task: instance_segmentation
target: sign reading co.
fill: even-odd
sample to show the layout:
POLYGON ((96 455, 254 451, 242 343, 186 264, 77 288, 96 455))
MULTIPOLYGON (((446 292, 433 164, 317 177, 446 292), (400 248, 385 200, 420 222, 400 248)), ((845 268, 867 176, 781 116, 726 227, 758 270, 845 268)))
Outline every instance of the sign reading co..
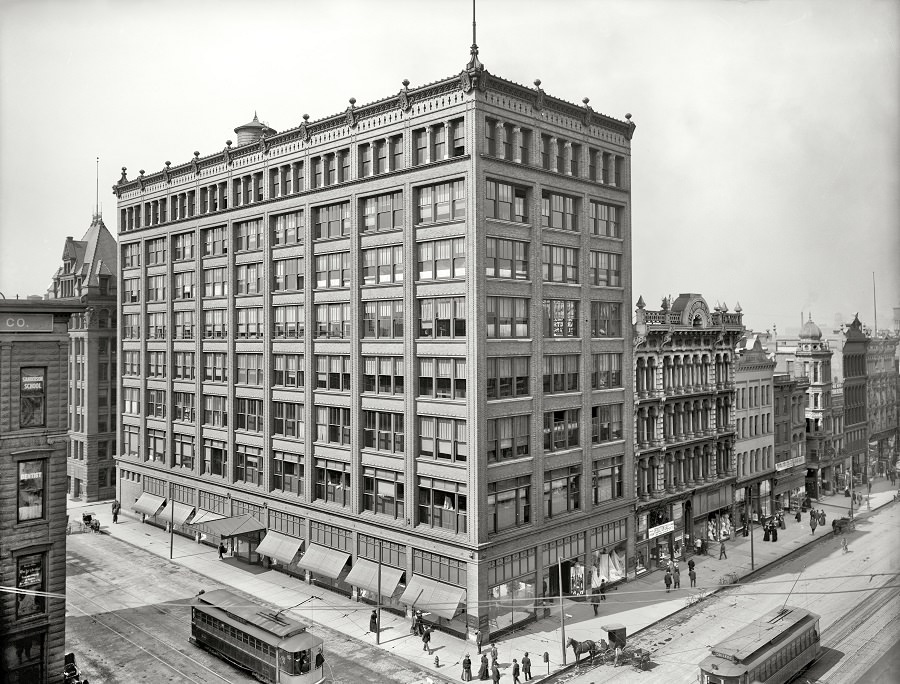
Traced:
POLYGON ((33 314, 24 313, 20 314, 0 314, 0 331, 5 332, 52 332, 53 328, 53 314, 33 314))

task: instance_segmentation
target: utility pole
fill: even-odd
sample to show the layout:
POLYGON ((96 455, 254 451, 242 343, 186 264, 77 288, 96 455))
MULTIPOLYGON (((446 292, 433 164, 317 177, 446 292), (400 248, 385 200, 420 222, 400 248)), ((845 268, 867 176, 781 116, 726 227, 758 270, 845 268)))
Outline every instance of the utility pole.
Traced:
POLYGON ((561 640, 562 664, 566 665, 566 648, 565 625, 565 620, 563 600, 562 579, 562 573, 561 558, 558 556, 558 571, 559 593, 559 603, 561 627, 561 640))
POLYGON ((172 496, 173 484, 170 479, 169 484, 169 502, 171 519, 170 520, 170 560, 174 559, 173 558, 174 530, 174 502, 172 496))
POLYGON ((750 494, 748 498, 749 509, 748 512, 748 517, 749 531, 751 547, 751 572, 755 571, 753 528, 752 494, 750 494))
POLYGON ((378 565, 377 588, 377 608, 376 631, 376 645, 380 645, 380 630, 381 608, 381 586, 382 564, 382 558, 383 540, 379 539, 378 565))

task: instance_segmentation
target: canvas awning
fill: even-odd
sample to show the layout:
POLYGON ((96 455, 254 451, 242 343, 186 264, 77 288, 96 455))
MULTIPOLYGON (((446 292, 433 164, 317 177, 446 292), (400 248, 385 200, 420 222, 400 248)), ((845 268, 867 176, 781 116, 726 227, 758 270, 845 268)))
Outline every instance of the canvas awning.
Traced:
POLYGON ((172 521, 174 517, 174 524, 179 525, 184 524, 189 517, 194 513, 195 509, 193 506, 177 502, 170 502, 169 506, 171 506, 173 510, 167 508, 164 516, 162 517, 168 521, 172 521))
POLYGON ((192 525, 204 524, 212 521, 225 519, 226 516, 203 509, 199 509, 191 522, 192 525))
POLYGON ((773 494, 781 494, 785 492, 805 487, 805 472, 801 472, 785 476, 779 477, 778 481, 773 490, 773 494))
POLYGON ((263 539, 256 548, 256 553, 260 555, 266 555, 285 565, 289 565, 293 560, 303 543, 302 539, 288 536, 272 531, 268 531, 263 539))
POLYGON ((450 621, 456 614, 460 604, 465 596, 465 589, 433 580, 419 575, 413 575, 399 601, 415 608, 433 613, 450 621))
POLYGON ((165 496, 163 497, 144 492, 131 507, 137 512, 151 516, 155 516, 166 502, 165 496))
MULTIPOLYGON (((355 564, 347 576, 346 583, 374 593, 378 593, 378 578, 379 564, 368 559, 358 558, 355 564)), ((392 596, 403 574, 402 570, 381 563, 381 596, 392 596)))
POLYGON ((324 576, 331 579, 336 579, 339 575, 350 555, 349 553, 314 544, 308 547, 308 549, 301 559, 296 563, 299 567, 324 576))
POLYGON ((258 521, 255 517, 246 514, 217 520, 205 521, 205 528, 208 533, 214 534, 224 539, 243 535, 260 531, 266 529, 265 525, 258 521))

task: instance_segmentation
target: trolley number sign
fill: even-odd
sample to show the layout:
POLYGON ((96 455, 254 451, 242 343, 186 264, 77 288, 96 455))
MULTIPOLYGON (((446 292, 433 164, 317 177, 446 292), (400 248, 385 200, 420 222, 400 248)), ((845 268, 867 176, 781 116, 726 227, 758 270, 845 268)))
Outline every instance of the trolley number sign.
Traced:
POLYGON ((4 332, 52 332, 53 328, 53 314, 0 314, 0 329, 4 332))

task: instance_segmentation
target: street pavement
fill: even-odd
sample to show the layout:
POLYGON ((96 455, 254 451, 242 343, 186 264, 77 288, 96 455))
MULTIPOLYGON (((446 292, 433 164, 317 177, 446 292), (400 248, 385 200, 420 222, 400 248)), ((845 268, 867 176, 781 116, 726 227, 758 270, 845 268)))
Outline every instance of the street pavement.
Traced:
MULTIPOLYGON (((824 537, 831 537, 831 520, 846 515, 849 500, 840 493, 813 501, 813 507, 827 512, 826 526, 811 534, 807 512, 797 524, 792 516, 786 519, 787 530, 779 530, 778 542, 764 542, 761 530, 754 528, 752 561, 750 536, 727 541, 727 558, 719 559, 717 550, 709 556, 696 556, 697 587, 689 588, 686 564, 682 569, 682 587, 666 593, 661 571, 617 586, 598 607, 597 616, 589 602, 564 600, 565 636, 581 640, 607 638, 601 626, 612 621, 624 624, 629 637, 688 606, 687 595, 721 590, 732 573, 741 578, 789 554, 824 537)), ((249 565, 234 558, 218 559, 217 549, 174 534, 172 562, 283 608, 305 603, 290 610, 297 617, 326 626, 361 642, 374 644, 374 635, 367 631, 371 606, 339 595, 277 571, 249 565)), ((475 656, 475 644, 437 631, 432 636, 433 656, 423 652, 421 641, 410 634, 408 620, 382 610, 382 642, 379 648, 412 662, 423 670, 432 672, 435 681, 457 680, 461 673, 461 660, 466 653, 475 656)), ((502 680, 509 680, 513 657, 520 661, 524 652, 529 652, 536 680, 549 673, 558 672, 575 661, 572 651, 563 652, 558 602, 550 610, 550 614, 497 641, 502 680)), ((92 512, 100 518, 102 532, 163 557, 169 557, 170 535, 163 530, 143 523, 123 510, 116 525, 112 525, 110 502, 68 501, 69 520, 79 520, 82 512, 92 512)), ((873 484, 869 510, 864 504, 861 517, 893 501, 896 492, 883 477, 873 484)), ((345 679, 352 673, 334 673, 345 679)))

